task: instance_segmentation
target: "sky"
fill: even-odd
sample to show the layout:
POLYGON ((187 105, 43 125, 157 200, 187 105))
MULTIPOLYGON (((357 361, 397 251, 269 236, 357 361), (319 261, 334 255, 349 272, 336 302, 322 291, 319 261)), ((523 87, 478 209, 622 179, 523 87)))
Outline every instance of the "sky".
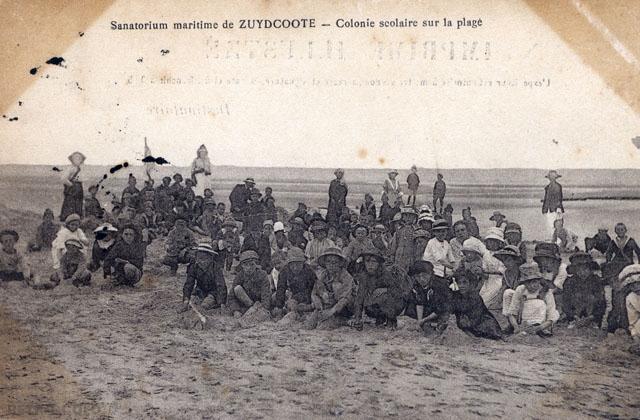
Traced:
POLYGON ((207 146, 214 165, 374 168, 419 166, 441 168, 616 168, 639 167, 639 152, 630 139, 640 135, 640 117, 622 100, 524 3, 500 1, 469 4, 434 2, 421 9, 404 2, 386 13, 379 2, 343 4, 309 11, 296 6, 267 9, 230 6, 218 10, 205 2, 190 2, 193 7, 176 10, 171 2, 159 2, 152 7, 117 1, 65 51, 50 51, 65 58, 64 67, 34 63, 39 69, 34 82, 4 114, 0 124, 1 164, 64 164, 69 153, 80 149, 87 157, 87 164, 107 165, 124 161, 140 162, 145 137, 154 153, 177 165, 189 165, 200 143, 207 146), (112 31, 109 22, 141 22, 218 21, 257 17, 261 14, 272 17, 313 17, 332 26, 301 30, 112 31), (335 19, 397 18, 453 20, 453 28, 375 29, 335 29, 335 19), (457 18, 483 18, 482 27, 455 29, 457 18), (463 59, 473 42, 476 46, 474 59, 463 59))

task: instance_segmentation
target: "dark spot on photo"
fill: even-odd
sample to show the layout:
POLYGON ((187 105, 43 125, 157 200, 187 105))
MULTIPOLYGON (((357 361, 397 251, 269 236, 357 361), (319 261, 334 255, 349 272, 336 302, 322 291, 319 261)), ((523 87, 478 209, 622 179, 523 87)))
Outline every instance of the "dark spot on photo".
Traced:
POLYGON ((77 82, 75 82, 76 87, 80 90, 83 91, 84 89, 80 87, 79 83, 77 82))
POLYGON ((110 173, 113 174, 127 166, 129 165, 125 162, 124 164, 119 164, 112 167, 109 170, 110 173))
POLYGON ((35 68, 31 68, 29 72, 32 75, 36 75, 38 71, 39 67, 33 67, 35 68))
POLYGON ((18 117, 12 117, 11 119, 10 117, 8 121, 12 122, 14 121, 18 121, 18 117))
POLYGON ((18 106, 22 106, 23 104, 23 102, 22 101, 18 101, 18 106))
POLYGON ((46 64, 61 66, 62 68, 62 63, 66 62, 64 61, 66 60, 62 57, 58 57, 54 56, 55 57, 51 57, 48 61, 47 59, 46 64))
POLYGON ((163 56, 167 55, 170 51, 165 49, 161 49, 161 51, 160 51, 162 56, 163 56))
POLYGON ((138 64, 139 63, 142 63, 143 61, 143 57, 141 57, 137 59, 138 64))
POLYGON ((165 159, 166 158, 160 157, 147 156, 141 160, 144 163, 155 163, 160 165, 169 164, 171 163, 165 159))
POLYGON ((80 37, 84 36, 84 32, 80 32, 78 33, 80 37))
POLYGON ((124 168, 127 168, 129 166, 128 162, 124 162, 123 165, 124 168))
POLYGON ((61 169, 55 166, 51 169, 56 172, 61 172, 61 169))

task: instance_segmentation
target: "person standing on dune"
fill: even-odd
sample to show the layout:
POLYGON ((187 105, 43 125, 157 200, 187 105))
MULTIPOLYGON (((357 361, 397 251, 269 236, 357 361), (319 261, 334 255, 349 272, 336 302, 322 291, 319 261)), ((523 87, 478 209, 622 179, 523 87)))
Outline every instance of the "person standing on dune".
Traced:
POLYGON ((82 153, 76 151, 69 156, 68 158, 72 165, 68 170, 64 172, 62 178, 64 186, 64 198, 60 214, 60 219, 63 223, 69 215, 76 214, 82 217, 83 215, 83 186, 79 175, 81 171, 81 168, 86 158, 82 153))
POLYGON ((446 183, 444 182, 444 178, 442 174, 438 172, 436 182, 434 183, 433 192, 433 211, 438 213, 437 206, 439 200, 440 206, 440 210, 438 214, 442 214, 444 204, 443 204, 446 193, 446 183))
POLYGON ((546 219, 547 227, 547 236, 551 237, 555 229, 554 226, 555 219, 561 218, 564 213, 562 187, 556 180, 562 176, 555 170, 550 170, 545 177, 550 181, 545 188, 545 192, 543 200, 542 212, 546 219))

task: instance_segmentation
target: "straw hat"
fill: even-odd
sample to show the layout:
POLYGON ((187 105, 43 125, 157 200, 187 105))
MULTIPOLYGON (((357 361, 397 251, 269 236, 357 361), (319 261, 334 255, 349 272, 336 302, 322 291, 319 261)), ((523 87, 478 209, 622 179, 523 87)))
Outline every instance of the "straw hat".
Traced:
POLYGON ((507 245, 507 246, 498 251, 493 254, 494 257, 502 262, 508 258, 512 258, 517 261, 518 265, 523 265, 526 261, 521 255, 518 247, 511 245, 507 245))
POLYGON ((272 220, 268 219, 263 222, 263 227, 266 226, 270 226, 274 227, 274 222, 272 220))
POLYGON ((231 217, 228 217, 223 221, 222 226, 223 227, 237 228, 237 224, 235 220, 231 217))
POLYGON ((246 179, 245 177, 244 183, 251 184, 255 185, 255 181, 253 177, 247 177, 246 179))
POLYGON ((369 227, 363 224, 357 224, 352 230, 352 231, 355 236, 356 231, 359 229, 365 229, 366 233, 366 235, 369 235, 370 230, 369 227))
POLYGON ((72 239, 67 239, 65 242, 65 246, 73 246, 81 250, 84 249, 84 245, 79 240, 71 238, 72 239))
POLYGON ((388 174, 394 174, 398 175, 399 174, 398 170, 394 169, 393 169, 389 171, 388 170, 388 174))
POLYGON ((315 220, 311 225, 309 229, 313 232, 322 231, 322 230, 326 230, 328 229, 328 225, 324 221, 320 220, 315 220))
POLYGON ((517 233, 522 234, 522 229, 520 225, 516 223, 512 222, 510 222, 506 224, 504 232, 505 235, 509 233, 517 233))
POLYGON ((346 260, 342 253, 340 249, 335 247, 329 247, 317 258, 317 262, 321 267, 325 267, 325 261, 328 256, 335 256, 340 258, 343 264, 343 266, 346 261, 346 260))
POLYGON ((203 252, 208 253, 212 255, 218 255, 218 254, 213 248, 211 244, 207 242, 202 242, 204 243, 200 243, 193 249, 197 252, 203 252))
POLYGON ((299 248, 297 247, 293 247, 288 251, 287 255, 287 259, 285 265, 287 265, 294 262, 306 262, 306 258, 303 251, 299 248))
POLYGON ((468 239, 464 241, 461 251, 464 253, 465 252, 474 253, 482 257, 484 256, 484 251, 481 247, 481 242, 473 240, 468 239))
POLYGON ((505 242, 504 239, 504 233, 501 228, 495 227, 491 227, 487 229, 487 233, 485 236, 484 240, 491 239, 497 240, 503 243, 505 242))
POLYGON ((633 264, 626 267, 621 271, 619 275, 619 279, 621 282, 621 289, 631 284, 640 282, 640 264, 633 264))
POLYGON ((376 224, 373 228, 373 230, 381 233, 385 233, 387 229, 386 228, 383 224, 376 224))
POLYGON ((259 257, 257 253, 256 252, 251 250, 247 250, 247 251, 242 252, 239 259, 239 263, 242 264, 246 262, 253 261, 258 261, 259 257))

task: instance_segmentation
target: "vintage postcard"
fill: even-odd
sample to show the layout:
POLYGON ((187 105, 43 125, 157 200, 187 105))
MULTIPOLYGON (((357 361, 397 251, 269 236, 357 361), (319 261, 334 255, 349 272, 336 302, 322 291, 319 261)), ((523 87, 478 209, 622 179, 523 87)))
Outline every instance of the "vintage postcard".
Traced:
POLYGON ((0 419, 255 418, 634 418, 639 413, 640 363, 640 221, 637 214, 640 197, 640 2, 630 0, 326 1, 296 0, 187 1, 99 0, 0 0, 0 109, 0 419))

